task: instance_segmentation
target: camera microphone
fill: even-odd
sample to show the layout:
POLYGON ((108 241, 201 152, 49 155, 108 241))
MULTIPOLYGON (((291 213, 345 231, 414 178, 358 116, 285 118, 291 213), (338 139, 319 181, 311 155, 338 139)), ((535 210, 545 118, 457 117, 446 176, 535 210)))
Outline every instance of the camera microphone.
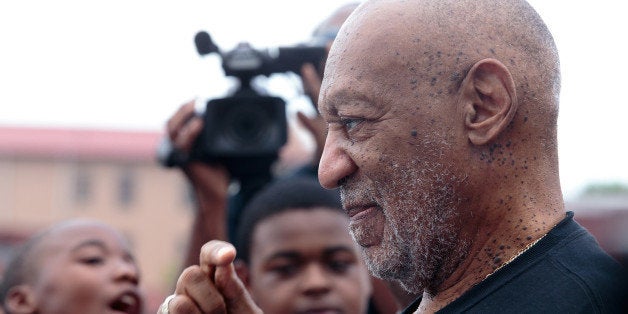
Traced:
POLYGON ((200 55, 205 55, 216 52, 220 52, 219 51, 218 47, 214 44, 210 36, 207 32, 201 31, 196 34, 194 40, 197 51, 200 55))

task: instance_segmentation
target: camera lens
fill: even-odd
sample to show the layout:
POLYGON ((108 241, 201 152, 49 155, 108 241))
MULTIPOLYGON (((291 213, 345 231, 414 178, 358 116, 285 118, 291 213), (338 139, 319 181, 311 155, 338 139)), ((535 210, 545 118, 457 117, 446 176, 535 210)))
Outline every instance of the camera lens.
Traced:
POLYGON ((255 106, 248 104, 241 104, 227 113, 224 122, 225 126, 223 129, 225 133, 225 139, 232 141, 234 145, 247 145, 245 146, 262 144, 269 134, 269 128, 272 124, 267 112, 259 106, 255 106))
POLYGON ((253 96, 216 98, 208 102, 205 113, 205 127, 199 139, 201 147, 198 155, 202 156, 224 158, 263 156, 274 155, 287 141, 287 129, 285 113, 285 103, 282 99, 275 97, 253 96))

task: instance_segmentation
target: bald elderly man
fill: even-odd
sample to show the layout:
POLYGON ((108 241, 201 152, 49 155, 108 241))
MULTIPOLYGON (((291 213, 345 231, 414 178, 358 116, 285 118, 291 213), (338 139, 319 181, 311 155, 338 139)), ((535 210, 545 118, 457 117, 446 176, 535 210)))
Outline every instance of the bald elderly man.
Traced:
MULTIPOLYGON (((556 130, 560 84, 558 53, 551 34, 539 16, 527 2, 518 0, 451 0, 413 1, 386 0, 365 2, 353 12, 341 29, 330 51, 321 88, 318 108, 329 129, 319 168, 319 179, 324 188, 340 188, 344 208, 350 217, 350 232, 362 251, 371 272, 380 278, 400 282, 407 291, 421 295, 405 312, 409 313, 460 312, 491 312, 614 313, 626 310, 626 271, 602 250, 591 235, 573 220, 573 213, 565 211, 559 179, 556 130)), ((201 256, 201 267, 212 270, 212 293, 224 296, 215 304, 237 312, 255 311, 229 268, 232 248, 224 243, 205 246, 201 256)))

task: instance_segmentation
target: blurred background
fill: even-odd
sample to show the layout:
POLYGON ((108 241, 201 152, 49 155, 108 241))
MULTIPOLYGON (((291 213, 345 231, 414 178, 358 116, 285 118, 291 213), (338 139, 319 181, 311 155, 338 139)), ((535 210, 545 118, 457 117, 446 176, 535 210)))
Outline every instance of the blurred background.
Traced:
MULTIPOLYGON (((167 120, 182 103, 192 99, 205 100, 226 95, 234 81, 224 76, 217 56, 198 56, 193 39, 198 30, 206 30, 222 50, 230 50, 244 40, 257 48, 291 46, 306 42, 316 25, 342 4, 353 1, 337 0, 197 1, 69 1, 22 0, 0 2, 0 271, 14 247, 34 232, 59 220, 83 216, 98 218, 122 230, 135 246, 149 300, 149 313, 172 290, 185 250, 193 209, 192 199, 184 179, 177 171, 161 168, 155 160, 155 151, 167 120)), ((561 180, 568 209, 576 212, 576 219, 592 231, 607 251, 625 263, 628 252, 628 131, 628 102, 623 92, 628 65, 626 36, 628 4, 620 0, 576 1, 554 1, 532 0, 532 4, 543 17, 553 33, 560 52, 563 78, 559 124, 559 145, 561 180)), ((302 94, 298 76, 277 74, 259 81, 270 93, 286 99, 291 132, 288 143, 281 153, 282 168, 286 170, 309 160, 313 143, 292 119, 297 111, 314 112, 309 102, 302 94)))

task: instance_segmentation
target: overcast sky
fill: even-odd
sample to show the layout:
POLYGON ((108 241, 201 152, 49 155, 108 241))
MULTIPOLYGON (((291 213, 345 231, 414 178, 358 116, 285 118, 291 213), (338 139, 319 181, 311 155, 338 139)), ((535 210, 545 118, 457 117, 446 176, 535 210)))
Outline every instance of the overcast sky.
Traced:
MULTIPOLYGON (((239 41, 247 41, 259 48, 293 45, 306 40, 316 24, 347 0, 194 1, 124 0, 95 1, 81 0, 21 0, 0 2, 0 125, 106 128, 138 130, 162 130, 165 120, 184 102, 195 97, 205 98, 219 96, 230 85, 223 77, 216 58, 199 58, 193 43, 193 38, 198 30, 207 30, 222 49, 230 51, 239 41)), ((621 182, 628 184, 628 102, 625 96, 628 68, 628 55, 626 39, 628 4, 620 0, 573 1, 559 0, 535 0, 531 2, 547 22, 554 35, 560 52, 563 77, 559 131, 561 181, 567 198, 574 197, 586 183, 621 182)), ((303 107, 295 81, 277 81, 271 88, 284 91, 282 96, 291 100, 291 111, 303 107)))

